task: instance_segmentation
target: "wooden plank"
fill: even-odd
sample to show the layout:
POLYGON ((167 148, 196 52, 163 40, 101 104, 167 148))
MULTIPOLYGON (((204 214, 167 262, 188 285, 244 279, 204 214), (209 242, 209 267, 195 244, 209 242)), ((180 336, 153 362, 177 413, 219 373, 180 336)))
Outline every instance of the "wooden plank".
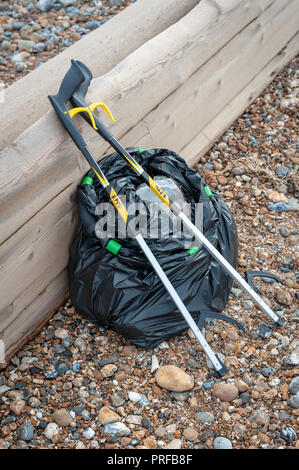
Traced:
MULTIPOLYGON (((194 70, 218 49, 222 47, 227 41, 261 12, 272 4, 274 0, 255 0, 248 2, 230 0, 225 6, 231 5, 231 9, 224 14, 215 7, 216 3, 208 0, 202 0, 194 11, 142 47, 145 59, 143 63, 147 75, 137 75, 139 87, 135 87, 136 73, 132 66, 140 61, 140 52, 137 51, 125 60, 114 72, 92 82, 88 100, 93 101, 103 97, 108 103, 115 101, 115 113, 119 120, 115 128, 116 137, 123 135, 177 87, 179 83, 183 83, 194 70), (168 44, 172 53, 168 53, 166 47, 161 55, 161 43, 168 44), (119 83, 119 88, 111 90, 111 83, 119 83), (193 40, 198 45, 194 48, 193 40)), ((53 198, 67 186, 78 181, 87 168, 86 162, 80 167, 74 164, 74 154, 78 159, 78 152, 58 121, 53 111, 49 112, 27 130, 11 145, 0 154, 0 195, 2 202, 0 209, 0 243, 4 242, 53 198), (40 136, 37 143, 36 135, 40 136)), ((86 139, 92 150, 96 150, 96 155, 103 155, 108 146, 90 129, 83 125, 79 117, 80 129, 84 127, 86 139)))
POLYGON ((176 22, 187 13, 197 4, 199 0, 150 0, 140 0, 115 16, 102 26, 84 37, 79 41, 42 65, 23 78, 14 83, 5 90, 5 103, 1 105, 0 126, 1 130, 0 151, 11 143, 14 139, 50 109, 50 105, 46 97, 57 90, 59 85, 69 66, 71 58, 75 58, 84 62, 92 69, 95 77, 107 72, 129 54, 148 40, 176 22))
POLYGON ((197 163, 200 157, 204 155, 212 147, 215 142, 232 124, 258 96, 261 90, 265 88, 273 79, 276 74, 294 57, 299 53, 299 33, 297 33, 289 42, 284 49, 273 58, 266 65, 242 91, 219 112, 213 118, 205 127, 193 140, 182 147, 179 152, 182 157, 186 159, 190 165, 197 163))
POLYGON ((38 239, 20 254, 12 258, 9 263, 4 263, 1 270, 1 275, 0 282, 2 289, 0 300, 0 331, 4 330, 17 318, 19 314, 39 293, 45 289, 50 279, 53 278, 67 266, 69 245, 74 236, 75 228, 77 224, 76 212, 73 208, 61 219, 53 225, 52 229, 38 239))
POLYGON ((25 344, 31 339, 35 337, 59 307, 67 299, 67 271, 65 270, 60 273, 52 280, 51 279, 46 287, 17 318, 14 322, 10 324, 8 328, 3 331, 1 338, 5 346, 5 356, 6 362, 25 344))
POLYGON ((297 13, 297 1, 290 2, 280 0, 267 9, 263 14, 235 37, 209 61, 190 77, 191 78, 162 102, 159 107, 150 113, 123 138, 124 145, 130 144, 142 147, 163 147, 178 151, 198 134, 226 103, 230 102, 266 64, 269 60, 279 52, 298 30, 299 19, 297 13))

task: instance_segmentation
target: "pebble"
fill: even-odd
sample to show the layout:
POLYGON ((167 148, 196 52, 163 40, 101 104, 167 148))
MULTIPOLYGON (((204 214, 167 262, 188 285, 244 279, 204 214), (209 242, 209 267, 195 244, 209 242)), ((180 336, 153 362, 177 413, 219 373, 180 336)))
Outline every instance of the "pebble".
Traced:
POLYGON ((279 166, 275 171, 278 176, 287 176, 290 171, 290 168, 282 166, 279 166))
POLYGON ((166 444, 164 448, 167 449, 181 449, 182 447, 182 440, 178 439, 175 439, 173 440, 167 444, 166 444))
POLYGON ((46 427, 44 433, 47 438, 48 439, 55 443, 56 442, 58 441, 60 436, 59 433, 59 428, 57 424, 55 423, 49 423, 46 427))
POLYGON ((20 440, 25 441, 29 441, 33 439, 34 435, 34 429, 31 423, 32 422, 26 421, 23 423, 22 423, 19 429, 19 434, 20 440))
POLYGON ((271 367, 262 367, 260 370, 261 374, 265 377, 267 377, 271 376, 275 374, 275 369, 271 367))
POLYGON ((46 12, 52 8, 53 7, 54 1, 52 0, 39 0, 37 3, 37 8, 39 8, 42 12, 46 12))
POLYGON ((196 413, 198 423, 205 423, 212 424, 215 420, 215 418, 213 414, 212 413, 203 411, 204 412, 200 412, 196 413))
POLYGON ((112 377, 118 369, 116 365, 112 364, 106 364, 100 371, 103 377, 106 378, 112 377))
POLYGON ((182 369, 176 366, 172 365, 167 365, 159 368, 155 375, 155 379, 157 383, 160 387, 164 388, 170 391, 178 392, 182 392, 187 391, 192 389, 194 385, 194 379, 189 375, 182 369))
POLYGON ((290 384, 289 389, 290 393, 294 395, 299 394, 299 376, 293 378, 290 384))
POLYGON ((239 393, 238 389, 235 385, 226 383, 222 383, 220 384, 216 384, 213 386, 212 393, 214 397, 218 398, 222 401, 227 402, 233 401, 234 399, 238 397, 239 393))
POLYGON ((51 417, 54 422, 59 426, 69 426, 73 421, 72 417, 66 409, 62 408, 63 409, 59 409, 54 412, 51 417))
POLYGON ((293 408, 298 409, 299 407, 299 394, 295 394, 297 395, 293 395, 289 400, 290 406, 293 408))
POLYGON ((183 435, 186 440, 193 442, 198 440, 199 433, 198 432, 195 428, 191 427, 189 427, 184 430, 183 435))
POLYGON ((98 415, 99 422, 104 425, 113 423, 118 422, 119 422, 120 418, 120 416, 109 408, 105 406, 106 407, 102 407, 98 415))
POLYGON ((157 358, 154 354, 152 357, 151 372, 152 374, 156 372, 159 368, 159 363, 157 358))
POLYGON ((115 422, 117 423, 106 424, 103 430, 104 433, 116 435, 121 436, 125 436, 130 434, 130 429, 127 427, 126 427, 124 423, 120 422, 115 422))
POLYGON ((87 427, 89 428, 86 428, 83 432, 84 437, 89 440, 90 440, 95 436, 95 432, 91 427, 87 427))
POLYGON ((214 449, 232 449, 232 444, 230 440, 224 437, 218 437, 213 441, 213 445, 214 449))
POLYGON ((288 445, 290 445, 295 441, 297 440, 297 435, 295 431, 292 427, 287 427, 283 429, 280 432, 281 437, 286 441, 288 445))

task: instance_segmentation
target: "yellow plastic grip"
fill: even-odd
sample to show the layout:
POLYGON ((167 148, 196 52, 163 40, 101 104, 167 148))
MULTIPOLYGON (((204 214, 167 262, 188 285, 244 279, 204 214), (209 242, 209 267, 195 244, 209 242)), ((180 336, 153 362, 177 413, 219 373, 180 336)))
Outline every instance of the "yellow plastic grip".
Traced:
POLYGON ((77 113, 85 112, 88 114, 91 121, 92 125, 95 130, 98 130, 96 126, 92 112, 98 107, 102 107, 107 113, 110 118, 113 122, 116 122, 110 110, 106 104, 98 102, 97 102, 85 107, 77 107, 65 112, 65 114, 69 114, 72 119, 77 113))
POLYGON ((159 186, 150 176, 149 179, 149 185, 151 189, 160 199, 163 202, 169 207, 169 205, 170 205, 168 196, 159 186))
POLYGON ((125 223, 127 223, 128 214, 124 205, 116 193, 113 188, 111 188, 110 197, 111 200, 114 206, 125 223))

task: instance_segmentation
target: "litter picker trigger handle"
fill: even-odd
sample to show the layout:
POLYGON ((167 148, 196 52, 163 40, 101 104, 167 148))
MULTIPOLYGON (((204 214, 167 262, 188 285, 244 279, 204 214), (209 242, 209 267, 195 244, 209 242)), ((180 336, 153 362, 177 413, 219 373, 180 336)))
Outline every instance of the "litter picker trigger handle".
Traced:
POLYGON ((72 121, 72 118, 67 109, 66 106, 72 95, 81 82, 84 80, 84 76, 80 69, 76 63, 73 59, 71 62, 72 63, 70 68, 66 74, 56 95, 49 95, 48 97, 55 111, 62 123, 79 149, 87 145, 86 144, 83 138, 72 121))
MULTIPOLYGON (((84 78, 83 79, 73 93, 70 99, 71 102, 74 107, 87 107, 85 100, 85 96, 89 86, 92 78, 92 74, 86 65, 79 61, 75 60, 76 65, 80 70, 84 78)), ((97 116, 93 115, 97 133, 103 138, 110 143, 113 137, 111 133, 105 125, 101 122, 97 116)), ((90 118, 87 113, 83 113, 82 116, 89 124, 91 122, 90 118)))

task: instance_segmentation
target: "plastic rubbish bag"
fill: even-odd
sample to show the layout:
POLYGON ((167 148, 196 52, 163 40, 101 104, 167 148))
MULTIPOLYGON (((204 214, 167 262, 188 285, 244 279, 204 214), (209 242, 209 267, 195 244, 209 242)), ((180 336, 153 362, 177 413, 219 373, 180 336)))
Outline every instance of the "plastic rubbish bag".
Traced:
MULTIPOLYGON (((103 202, 111 205, 106 194, 90 170, 79 187, 77 195, 80 218, 80 224, 70 249, 69 270, 69 285, 71 301, 78 312, 102 327, 112 329, 125 337, 134 344, 148 349, 156 346, 166 339, 187 329, 187 324, 167 293, 164 287, 134 239, 119 236, 119 230, 114 238, 102 236, 97 228, 103 217, 98 208, 103 202)), ((220 313, 226 305, 233 281, 213 257, 188 234, 184 233, 180 236, 173 236, 170 229, 169 237, 156 238, 149 236, 146 241, 199 327, 203 326, 205 319, 216 318, 238 323, 220 313)), ((159 177, 159 184, 168 180, 169 188, 164 188, 181 201, 189 204, 183 209, 189 211, 188 215, 195 224, 199 206, 203 233, 227 260, 235 267, 237 262, 237 231, 233 217, 228 208, 219 195, 213 194, 203 181, 197 172, 189 168, 185 161, 176 153, 166 149, 156 149, 146 150, 135 148, 127 149, 153 178, 159 177)), ((143 202, 146 211, 150 210, 151 197, 139 178, 115 152, 101 160, 100 164, 109 181, 119 195, 126 198, 126 204, 143 202)), ((109 226, 109 216, 106 221, 109 226)))

